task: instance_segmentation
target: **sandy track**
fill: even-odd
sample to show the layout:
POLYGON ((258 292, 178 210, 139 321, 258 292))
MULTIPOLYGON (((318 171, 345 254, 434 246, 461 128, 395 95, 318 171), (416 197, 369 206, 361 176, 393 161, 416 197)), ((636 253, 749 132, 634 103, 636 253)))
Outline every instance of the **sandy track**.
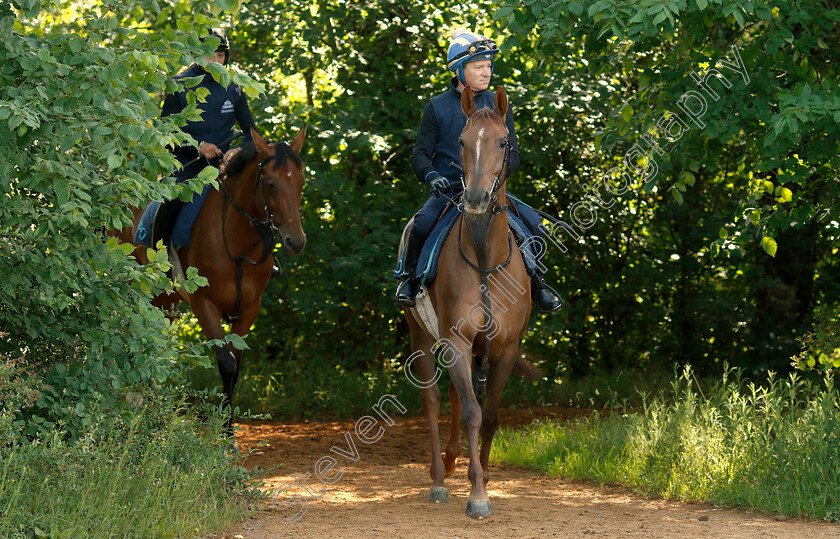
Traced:
MULTIPOLYGON (((275 498, 275 507, 269 507, 251 520, 239 524, 217 537, 228 539, 239 537, 416 537, 423 538, 458 537, 683 537, 840 538, 840 525, 792 519, 781 521, 772 516, 662 500, 653 500, 630 494, 624 489, 551 478, 521 468, 492 466, 488 491, 496 515, 478 522, 464 515, 469 488, 465 463, 461 458, 455 474, 446 481, 452 498, 449 504, 431 504, 426 501, 430 480, 428 471, 430 450, 426 424, 422 417, 395 417, 396 421, 377 442, 368 445, 355 440, 359 460, 354 462, 330 452, 331 447, 349 448, 344 435, 356 422, 256 422, 244 425, 237 439, 243 448, 256 447, 261 440, 269 442, 242 463, 249 468, 257 465, 268 470, 264 475, 268 488, 278 490, 285 482, 293 486, 275 498), (295 473, 298 479, 310 473, 307 483, 315 493, 324 486, 313 476, 316 462, 324 455, 334 456, 345 472, 316 499, 295 485, 295 473), (277 508, 294 493, 308 498, 306 510, 295 523, 287 520, 300 512, 301 502, 282 509, 277 508)), ((547 415, 563 418, 576 414, 572 409, 502 410, 500 425, 519 425, 547 415)), ((448 426, 442 424, 442 437, 448 432, 448 426)))

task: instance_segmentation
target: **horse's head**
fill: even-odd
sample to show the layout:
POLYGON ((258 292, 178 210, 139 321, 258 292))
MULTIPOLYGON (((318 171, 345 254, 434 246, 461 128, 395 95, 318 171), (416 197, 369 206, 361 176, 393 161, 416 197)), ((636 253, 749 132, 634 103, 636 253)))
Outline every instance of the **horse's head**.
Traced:
POLYGON ((301 226, 300 209, 302 189, 306 182, 303 170, 303 165, 299 155, 305 137, 306 127, 303 127, 289 146, 284 141, 269 145, 252 127, 251 133, 262 164, 265 203, 272 216, 272 224, 279 232, 279 238, 285 252, 295 255, 302 253, 306 243, 306 236, 301 226))
POLYGON ((461 107, 469 119, 460 135, 461 159, 464 174, 465 188, 463 196, 464 209, 471 214, 482 214, 487 212, 493 193, 502 187, 509 163, 510 146, 508 138, 509 134, 504 120, 508 107, 508 101, 504 88, 498 87, 495 96, 495 109, 483 108, 477 111, 473 93, 469 88, 465 88, 461 97, 461 107))

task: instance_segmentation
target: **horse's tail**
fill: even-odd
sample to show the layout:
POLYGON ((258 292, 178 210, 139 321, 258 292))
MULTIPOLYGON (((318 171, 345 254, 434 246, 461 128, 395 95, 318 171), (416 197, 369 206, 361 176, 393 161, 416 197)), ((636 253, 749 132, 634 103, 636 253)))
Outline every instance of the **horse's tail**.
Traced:
POLYGON ((536 380, 542 377, 543 372, 540 368, 533 364, 530 360, 536 356, 522 351, 522 355, 516 359, 512 370, 512 374, 530 381, 536 380))

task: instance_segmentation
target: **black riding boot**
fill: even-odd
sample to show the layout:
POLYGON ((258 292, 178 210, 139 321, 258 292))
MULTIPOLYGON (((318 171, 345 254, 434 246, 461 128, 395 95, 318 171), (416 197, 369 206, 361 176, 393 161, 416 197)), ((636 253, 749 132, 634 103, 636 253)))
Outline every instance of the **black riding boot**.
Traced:
POLYGON ((532 295, 532 299, 544 313, 549 313, 557 310, 563 307, 563 301, 555 291, 544 282, 541 276, 537 275, 531 275, 532 295))
POLYGON ((422 243, 415 240, 409 233, 403 265, 403 270, 399 278, 401 282, 396 293, 396 301, 404 306, 415 307, 415 298, 418 290, 419 280, 415 274, 420 253, 422 247, 422 243))
POLYGON ((178 216, 185 203, 179 199, 175 199, 161 203, 155 216, 153 225, 152 246, 154 247, 159 240, 163 240, 165 246, 169 244, 173 229, 178 216))

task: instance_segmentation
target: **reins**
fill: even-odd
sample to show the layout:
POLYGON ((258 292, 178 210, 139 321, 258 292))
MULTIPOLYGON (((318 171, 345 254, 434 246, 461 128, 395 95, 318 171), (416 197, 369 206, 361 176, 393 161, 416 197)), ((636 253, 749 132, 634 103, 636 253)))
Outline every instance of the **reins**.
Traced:
POLYGON ((233 314, 230 320, 235 321, 239 316, 242 298, 242 273, 243 263, 246 262, 253 266, 261 265, 272 253, 276 245, 276 239, 274 234, 275 228, 272 221, 273 216, 269 208, 265 194, 265 183, 263 167, 276 156, 270 156, 260 162, 258 168, 258 175, 256 180, 252 197, 256 205, 257 188, 261 187, 262 192, 263 206, 266 216, 264 221, 253 218, 236 202, 228 190, 226 184, 230 178, 226 178, 224 182, 220 182, 220 187, 226 196, 222 201, 222 231, 223 241, 227 255, 236 265, 236 297, 233 314), (247 252, 249 253, 262 243, 262 253, 259 259, 255 261, 247 256, 234 257, 230 251, 226 231, 226 217, 225 204, 227 200, 237 211, 247 219, 250 225, 260 237, 247 252))

